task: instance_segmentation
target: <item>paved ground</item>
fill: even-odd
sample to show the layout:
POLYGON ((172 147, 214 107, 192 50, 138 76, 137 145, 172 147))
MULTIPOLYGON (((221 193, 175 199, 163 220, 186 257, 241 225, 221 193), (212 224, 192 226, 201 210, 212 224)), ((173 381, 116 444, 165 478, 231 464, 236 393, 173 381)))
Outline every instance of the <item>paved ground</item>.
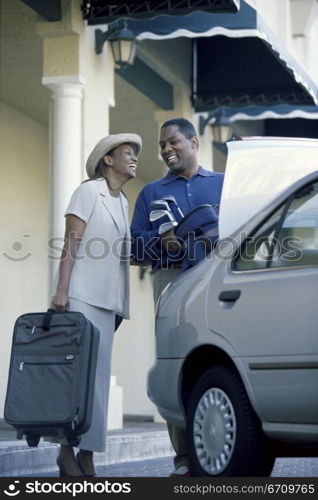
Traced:
MULTIPOLYGON (((152 459, 148 460, 128 462, 97 467, 97 475, 100 477, 168 477, 173 469, 173 461, 172 457, 166 457, 164 458, 152 459)), ((275 463, 271 477, 318 477, 318 458, 313 457, 301 458, 291 457, 293 458, 278 458, 275 463)), ((27 476, 29 477, 57 477, 57 472, 49 474, 27 476)))
MULTIPOLYGON (((173 461, 172 457, 162 458, 138 461, 127 462, 105 466, 100 466, 96 468, 98 478, 99 477, 168 477, 173 468, 173 461)), ((57 477, 57 472, 53 472, 51 473, 28 476, 26 477, 57 477)))
MULTIPOLYGON (((138 460, 97 467, 97 473, 99 477, 168 477, 173 469, 173 461, 172 456, 161 458, 154 458, 146 460, 138 460)), ((318 477, 318 457, 312 456, 300 457, 302 458, 286 455, 290 458, 278 458, 275 463, 271 476, 274 477, 318 477)), ((150 432, 161 431, 167 428, 164 424, 137 422, 127 422, 122 430, 110 431, 109 434, 113 434, 118 437, 122 434, 133 433, 145 431, 150 432)), ((16 441, 16 432, 10 427, 0 420, 0 441, 16 441)), ((57 477, 57 472, 42 474, 33 474, 25 477, 57 477)))

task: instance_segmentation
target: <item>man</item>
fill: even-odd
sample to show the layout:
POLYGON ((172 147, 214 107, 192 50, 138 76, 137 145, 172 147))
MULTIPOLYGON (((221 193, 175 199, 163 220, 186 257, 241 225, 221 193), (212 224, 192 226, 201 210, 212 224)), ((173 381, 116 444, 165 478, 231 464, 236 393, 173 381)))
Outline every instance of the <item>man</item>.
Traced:
MULTIPOLYGON (((199 166, 198 157, 198 148, 199 144, 195 128, 187 119, 177 118, 165 122, 161 127, 160 140, 160 149, 162 158, 170 170, 165 177, 147 184, 140 193, 136 202, 131 227, 131 233, 133 240, 132 251, 134 263, 151 263, 154 274, 154 282, 153 287, 155 304, 166 285, 176 277, 181 271, 181 266, 184 256, 183 249, 174 233, 174 228, 159 236, 158 230, 160 225, 169 219, 161 218, 152 222, 149 221, 150 212, 155 209, 149 204, 153 201, 160 199, 167 195, 173 195, 179 207, 174 203, 170 203, 170 208, 177 221, 181 219, 180 209, 184 215, 201 204, 212 204, 215 208, 219 206, 223 182, 223 174, 208 171, 199 166)), ((175 476, 189 476, 190 474, 185 435, 185 431, 167 422, 170 439, 176 454, 174 459, 175 471, 170 475, 175 476)))

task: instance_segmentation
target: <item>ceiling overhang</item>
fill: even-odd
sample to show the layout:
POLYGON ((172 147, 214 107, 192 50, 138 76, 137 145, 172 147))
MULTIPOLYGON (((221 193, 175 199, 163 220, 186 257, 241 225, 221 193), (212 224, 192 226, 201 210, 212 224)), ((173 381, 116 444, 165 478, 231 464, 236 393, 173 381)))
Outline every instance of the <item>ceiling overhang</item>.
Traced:
POLYGON ((87 21, 89 25, 100 24, 107 24, 121 18, 140 19, 150 19, 160 15, 187 15, 195 11, 216 12, 238 12, 241 0, 152 0, 148 1, 136 0, 84 0, 81 7, 83 14, 83 18, 87 21))
POLYGON ((20 0, 24 3, 38 13, 42 17, 48 21, 52 22, 61 21, 61 0, 20 0))
POLYGON ((173 110, 173 86, 145 63, 137 56, 135 59, 134 65, 123 69, 116 69, 116 73, 129 83, 144 95, 153 101, 156 105, 165 110, 173 110))
POLYGON ((237 106, 262 105, 271 106, 279 104, 300 105, 318 105, 318 93, 316 85, 263 21, 257 11, 241 0, 239 13, 217 14, 196 12, 186 16, 160 16, 154 19, 144 21, 127 19, 127 27, 134 32, 138 40, 161 40, 185 37, 193 39, 193 77, 192 102, 196 112, 210 111, 221 106, 237 106))

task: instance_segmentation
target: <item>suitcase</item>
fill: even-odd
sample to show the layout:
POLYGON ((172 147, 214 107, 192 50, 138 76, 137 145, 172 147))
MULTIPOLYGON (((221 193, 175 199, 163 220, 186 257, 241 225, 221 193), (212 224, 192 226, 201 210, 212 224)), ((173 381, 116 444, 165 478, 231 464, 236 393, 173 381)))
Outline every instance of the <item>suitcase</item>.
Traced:
POLYGON ((80 436, 89 429, 91 422, 99 337, 99 331, 82 313, 73 311, 57 312, 49 308, 48 312, 25 313, 16 320, 13 333, 9 373, 4 411, 4 420, 17 430, 17 438, 21 440, 24 434, 29 446, 37 446, 41 436, 66 438, 71 446, 77 446, 80 441, 80 436))

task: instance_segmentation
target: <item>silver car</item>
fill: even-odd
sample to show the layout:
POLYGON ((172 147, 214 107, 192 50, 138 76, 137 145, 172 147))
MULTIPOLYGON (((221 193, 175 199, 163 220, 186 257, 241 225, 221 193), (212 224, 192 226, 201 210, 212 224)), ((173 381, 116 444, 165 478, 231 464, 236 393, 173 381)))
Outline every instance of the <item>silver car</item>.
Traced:
POLYGON ((182 274, 165 288, 159 300, 156 313, 156 340, 157 358, 148 375, 148 394, 164 419, 186 429, 192 476, 253 476, 270 475, 279 444, 310 445, 318 449, 318 170, 295 181, 281 192, 229 237, 222 238, 214 251, 198 264, 182 274))

